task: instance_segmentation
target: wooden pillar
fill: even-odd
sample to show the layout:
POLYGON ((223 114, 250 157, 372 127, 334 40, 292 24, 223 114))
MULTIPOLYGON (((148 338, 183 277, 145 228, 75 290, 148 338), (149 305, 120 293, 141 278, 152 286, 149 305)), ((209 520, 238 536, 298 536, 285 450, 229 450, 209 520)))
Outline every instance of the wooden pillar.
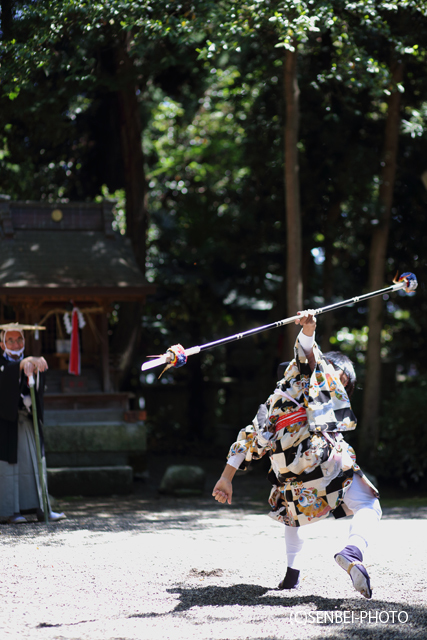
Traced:
MULTIPOLYGON (((31 355, 38 357, 42 355, 41 342, 41 330, 39 333, 39 337, 38 341, 35 337, 35 332, 31 331, 32 337, 32 344, 33 346, 31 355)), ((40 310, 39 309, 35 310, 31 310, 29 315, 30 319, 30 324, 35 325, 41 318, 40 310)))
POLYGON ((102 376, 102 381, 103 391, 107 393, 111 391, 110 371, 109 364, 109 353, 108 330, 108 320, 107 313, 104 311, 101 315, 101 354, 102 376))
MULTIPOLYGON (((41 356, 41 345, 40 340, 35 340, 34 332, 29 330, 24 332, 25 336, 25 356, 41 356)), ((32 307, 27 303, 23 308, 23 323, 25 324, 34 325, 35 314, 32 307)), ((22 317, 20 312, 19 316, 22 317)))

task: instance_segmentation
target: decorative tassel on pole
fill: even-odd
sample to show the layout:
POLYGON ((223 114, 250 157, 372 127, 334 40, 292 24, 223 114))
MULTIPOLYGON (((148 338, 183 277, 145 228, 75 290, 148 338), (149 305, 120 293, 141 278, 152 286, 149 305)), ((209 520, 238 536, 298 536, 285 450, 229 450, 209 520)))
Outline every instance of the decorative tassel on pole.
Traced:
MULTIPOLYGON (((266 325, 240 333, 215 341, 186 349, 180 345, 175 345, 169 348, 165 354, 157 356, 148 356, 155 359, 145 362, 141 367, 141 371, 146 371, 161 365, 167 365, 158 378, 169 368, 174 367, 178 368, 184 365, 187 361, 187 357, 218 346, 239 340, 243 338, 292 323, 299 318, 299 314, 291 317, 266 325)), ((367 300, 374 297, 401 290, 403 290, 407 293, 414 292, 418 285, 415 275, 409 272, 405 272, 398 279, 397 274, 393 281, 393 285, 374 292, 365 294, 343 301, 339 302, 314 310, 314 315, 318 315, 367 300)))
POLYGON ((165 371, 172 367, 178 368, 186 364, 187 360, 187 355, 185 349, 179 344, 170 347, 165 354, 169 359, 168 363, 161 373, 158 377, 159 379, 165 371))

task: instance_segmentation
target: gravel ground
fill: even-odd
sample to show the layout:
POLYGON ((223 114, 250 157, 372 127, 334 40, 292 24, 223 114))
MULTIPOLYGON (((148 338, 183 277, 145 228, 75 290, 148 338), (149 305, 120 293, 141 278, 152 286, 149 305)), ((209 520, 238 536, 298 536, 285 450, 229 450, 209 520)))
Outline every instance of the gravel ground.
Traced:
POLYGON ((282 526, 267 517, 266 496, 269 488, 262 475, 249 474, 235 479, 235 498, 232 506, 219 505, 208 496, 223 463, 209 461, 205 496, 198 498, 174 499, 156 494, 163 467, 158 463, 148 480, 136 483, 134 495, 125 498, 81 499, 59 502, 68 519, 48 526, 38 523, 0 526, 1 611, 0 624, 1 638, 52 640, 136 640, 143 639, 204 640, 369 639, 398 639, 427 638, 427 600, 425 595, 427 519, 427 509, 385 508, 379 533, 366 558, 375 596, 369 602, 352 589, 350 579, 335 563, 332 556, 345 545, 349 520, 327 520, 305 529, 306 543, 301 588, 288 592, 275 589, 287 568, 282 526))

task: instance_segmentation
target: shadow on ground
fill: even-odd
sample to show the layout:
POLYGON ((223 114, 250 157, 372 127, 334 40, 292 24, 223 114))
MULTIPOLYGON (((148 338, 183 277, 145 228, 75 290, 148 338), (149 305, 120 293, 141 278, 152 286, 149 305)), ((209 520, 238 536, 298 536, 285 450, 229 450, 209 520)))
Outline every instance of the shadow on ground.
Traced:
MULTIPOLYGON (((363 607, 360 599, 336 598, 327 598, 315 595, 299 596, 296 591, 286 592, 250 584, 239 584, 227 587, 213 586, 187 588, 178 587, 166 590, 171 594, 178 595, 179 601, 173 612, 175 614, 189 611, 193 608, 210 607, 209 618, 210 622, 224 619, 220 609, 215 609, 217 617, 211 607, 251 607, 256 615, 256 607, 272 607, 271 615, 300 626, 309 625, 325 628, 322 634, 322 640, 338 640, 350 638, 357 639, 376 638, 402 640, 409 638, 426 638, 427 608, 416 606, 407 606, 403 608, 401 603, 377 600, 371 601, 363 601, 363 607)), ((137 617, 152 618, 160 614, 154 613, 134 614, 128 617, 137 617)), ((241 616, 241 610, 236 609, 236 617, 241 616)), ((277 640, 272 637, 268 640, 277 640)))

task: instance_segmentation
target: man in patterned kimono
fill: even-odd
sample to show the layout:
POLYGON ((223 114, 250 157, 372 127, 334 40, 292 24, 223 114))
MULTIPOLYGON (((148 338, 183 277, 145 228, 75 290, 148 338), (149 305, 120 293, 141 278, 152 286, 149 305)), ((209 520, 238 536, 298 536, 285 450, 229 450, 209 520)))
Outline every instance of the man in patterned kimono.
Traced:
POLYGON ((269 499, 271 510, 270 516, 284 524, 288 567, 279 589, 290 589, 298 586, 300 573, 298 563, 303 545, 299 527, 323 519, 331 513, 336 517, 353 514, 347 547, 335 555, 336 562, 349 573, 354 587, 366 598, 372 597, 369 574, 363 564, 363 555, 368 545, 368 541, 381 516, 378 493, 357 465, 354 450, 345 442, 342 433, 356 428, 356 420, 350 405, 349 397, 354 389, 356 378, 352 362, 340 352, 321 353, 314 340, 316 318, 311 311, 300 312, 297 322, 302 328, 295 345, 295 358, 289 365, 265 405, 261 405, 252 424, 240 431, 237 441, 231 446, 226 466, 212 493, 217 501, 232 504, 232 480, 237 469, 246 469, 249 462, 269 453, 271 464, 269 479, 273 485, 269 499))
MULTIPOLYGON (((42 493, 39 476, 32 411, 30 391, 27 380, 32 373, 36 378, 35 394, 42 449, 43 448, 42 429, 43 407, 44 373, 48 367, 46 360, 42 357, 24 356, 25 341, 23 331, 34 327, 13 323, 9 325, 2 325, 0 335, 0 410, 0 517, 5 517, 10 524, 26 523, 26 518, 21 512, 35 512, 39 521, 44 522, 42 493)), ((51 510, 48 497, 49 521, 58 521, 66 517, 63 513, 56 513, 51 510)), ((47 478, 45 458, 42 451, 42 463, 44 470, 45 485, 47 488, 47 478)))

